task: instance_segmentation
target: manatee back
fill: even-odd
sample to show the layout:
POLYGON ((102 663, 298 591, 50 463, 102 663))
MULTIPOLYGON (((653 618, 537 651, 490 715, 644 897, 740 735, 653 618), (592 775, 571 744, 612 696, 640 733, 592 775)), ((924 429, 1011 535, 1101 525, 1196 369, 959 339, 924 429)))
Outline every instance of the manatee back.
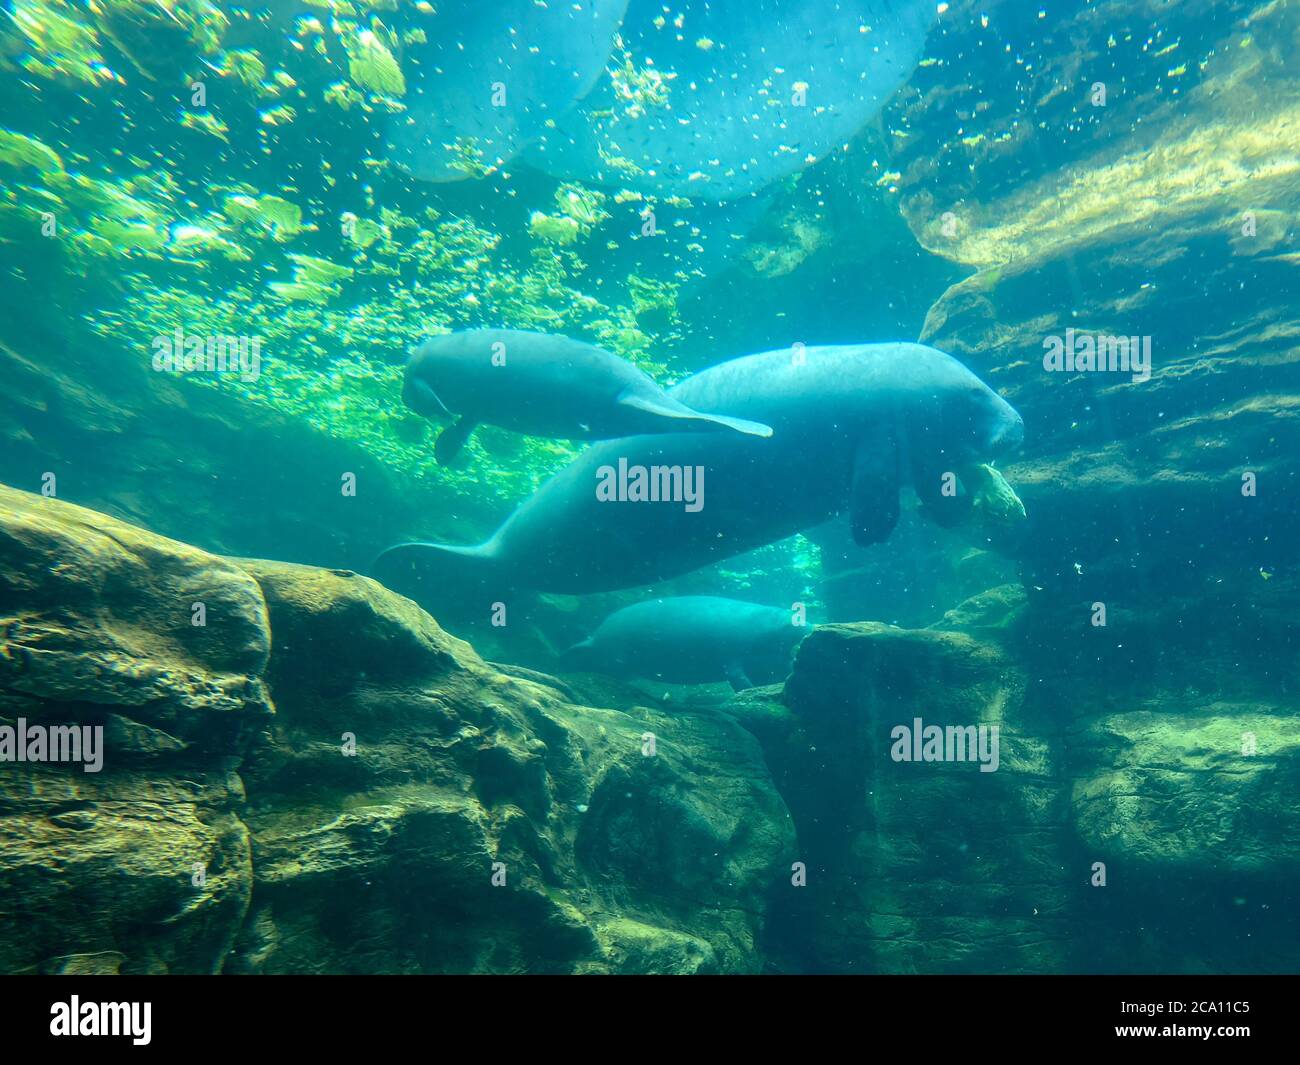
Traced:
POLYGON ((668 390, 668 395, 697 410, 734 415, 814 433, 821 429, 836 429, 874 419, 919 391, 943 385, 949 373, 969 373, 961 364, 941 351, 921 344, 897 342, 873 344, 812 346, 783 348, 729 360, 692 375, 668 390))

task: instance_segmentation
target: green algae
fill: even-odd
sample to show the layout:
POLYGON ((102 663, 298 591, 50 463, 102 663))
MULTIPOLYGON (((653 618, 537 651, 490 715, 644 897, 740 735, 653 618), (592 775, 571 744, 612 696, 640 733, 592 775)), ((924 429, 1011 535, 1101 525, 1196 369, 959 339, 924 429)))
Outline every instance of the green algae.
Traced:
POLYGON ((566 216, 549 215, 540 211, 534 211, 530 217, 529 227, 532 234, 540 240, 555 244, 573 244, 581 233, 581 226, 577 221, 566 216))
MULTIPOLYGON (((193 334, 251 333, 262 338, 262 372, 256 381, 237 384, 251 402, 266 405, 331 435, 354 441, 395 469, 437 480, 452 494, 515 500, 575 454, 567 442, 523 438, 489 430, 468 445, 469 462, 455 468, 440 467, 433 459, 427 425, 400 405, 401 365, 406 350, 424 334, 475 322, 506 322, 511 326, 582 334, 661 375, 666 369, 654 354, 660 337, 638 323, 650 311, 673 322, 676 314, 676 288, 671 284, 632 277, 624 280, 625 299, 611 306, 572 286, 584 270, 576 260, 546 255, 511 269, 492 264, 501 236, 469 219, 427 211, 422 219, 387 210, 360 231, 372 236, 367 253, 352 266, 293 251, 283 260, 294 269, 292 280, 269 282, 262 291, 244 283, 226 290, 130 283, 125 308, 95 315, 91 325, 103 335, 139 349, 142 338, 166 333, 180 325, 193 334), (363 292, 375 278, 389 282, 368 295, 363 292)), ((196 374, 190 382, 199 387, 234 387, 231 383, 196 374)))
POLYGON ((963 479, 972 496, 972 505, 978 512, 981 518, 1002 525, 1012 525, 1026 519, 1027 513, 1023 503, 1002 474, 989 464, 979 464, 962 471, 963 479))
POLYGON ((287 241, 311 228, 304 226, 302 208, 281 197, 273 195, 253 196, 242 193, 227 197, 222 209, 226 216, 234 222, 244 224, 266 232, 279 241, 287 241))
MULTIPOLYGON (((21 131, 0 132, 0 239, 5 250, 36 251, 48 264, 46 283, 65 287, 64 305, 79 306, 92 330, 122 351, 149 358, 149 338, 172 331, 261 337, 263 368, 255 381, 230 381, 198 373, 180 378, 181 388, 222 388, 362 447, 398 472, 430 479, 451 495, 513 503, 576 452, 569 442, 523 438, 492 429, 476 435, 456 468, 439 467, 432 459, 430 427, 400 404, 400 376, 406 351, 425 334, 483 325, 568 333, 605 346, 670 384, 669 353, 680 341, 677 281, 644 277, 633 267, 594 267, 579 250, 599 247, 590 237, 609 221, 610 195, 571 182, 510 184, 470 141, 458 146, 466 174, 506 182, 520 210, 443 205, 436 186, 419 185, 370 155, 376 132, 402 104, 401 42, 417 39, 373 18, 390 4, 316 3, 330 18, 301 16, 287 24, 283 37, 237 35, 202 2, 169 4, 165 28, 135 0, 115 4, 111 20, 61 0, 17 0, 16 17, 28 53, 0 59, 30 77, 80 87, 88 113, 131 114, 149 123, 130 144, 89 145, 56 109, 35 109, 21 131), (267 166, 288 172, 283 132, 328 121, 330 156, 320 180, 266 187, 267 166), (135 62, 150 38, 175 44, 174 64, 165 69, 135 62), (223 83, 197 107, 182 75, 204 71, 223 83), (210 153, 197 180, 189 156, 210 153), (259 138, 261 152, 247 151, 249 136, 259 138), (53 218, 55 239, 41 237, 53 218)), ((53 313, 60 301, 32 301, 32 314, 53 313)))
POLYGON ((89 20, 88 13, 63 0, 15 0, 12 21, 30 45, 30 50, 18 61, 23 71, 37 78, 73 85, 94 85, 113 80, 116 76, 105 63, 98 34, 89 20))
POLYGON ((406 92, 405 79, 400 66, 389 47, 395 43, 383 24, 375 19, 371 29, 359 29, 355 33, 345 34, 342 39, 348 55, 349 77, 357 87, 382 95, 401 96, 406 92))
POLYGON ((603 206, 607 198, 605 194, 584 187, 575 183, 565 183, 556 190, 555 197, 559 210, 567 217, 572 219, 586 230, 599 225, 610 216, 603 206))
POLYGON ((232 77, 258 97, 273 95, 275 90, 266 84, 267 71, 265 64, 257 52, 252 49, 237 49, 226 52, 220 71, 225 75, 232 77))
POLYGON ((350 278, 354 272, 352 268, 342 266, 323 259, 291 252, 288 257, 295 265, 296 278, 307 283, 328 285, 350 278))
POLYGON ((252 254, 245 248, 223 235, 219 229, 200 224, 191 224, 174 226, 168 246, 169 251, 186 258, 201 258, 214 255, 233 261, 248 261, 252 254))
MULTIPOLYGON (((615 46, 621 54, 621 63, 612 63, 608 72, 617 107, 627 119, 643 118, 649 111, 669 108, 670 83, 675 74, 666 75, 651 65, 638 66, 630 52, 624 46, 621 37, 616 37, 615 46)), ((603 117, 608 116, 609 112, 592 112, 603 117)))
POLYGON ((63 170, 63 162, 57 153, 38 140, 0 128, 0 164, 20 168, 31 168, 44 173, 59 172, 63 170))
POLYGON ((529 229, 533 236, 542 241, 554 244, 573 244, 611 216, 604 206, 608 198, 604 193, 589 189, 577 183, 565 183, 555 190, 556 209, 553 214, 535 210, 529 218, 529 229))
POLYGON ((293 280, 289 282, 271 282, 268 286, 275 294, 286 300, 322 304, 340 295, 342 290, 337 282, 349 279, 354 273, 352 268, 342 266, 323 259, 296 253, 289 253, 288 258, 294 269, 293 280))
POLYGON ((167 246, 168 239, 166 234, 143 222, 123 222, 110 218, 97 218, 91 221, 92 231, 120 251, 133 251, 156 252, 167 246))
POLYGON ((361 218, 350 212, 345 212, 341 218, 344 235, 359 248, 363 250, 368 248, 382 237, 386 236, 387 232, 384 226, 369 219, 361 218))
POLYGON ((345 110, 349 110, 364 103, 364 97, 352 86, 346 82, 336 82, 326 89, 324 95, 324 101, 345 110))
POLYGON ((216 137, 228 143, 228 135, 229 130, 225 123, 212 114, 204 112, 200 113, 188 112, 179 119, 182 125, 192 129, 196 129, 216 137))

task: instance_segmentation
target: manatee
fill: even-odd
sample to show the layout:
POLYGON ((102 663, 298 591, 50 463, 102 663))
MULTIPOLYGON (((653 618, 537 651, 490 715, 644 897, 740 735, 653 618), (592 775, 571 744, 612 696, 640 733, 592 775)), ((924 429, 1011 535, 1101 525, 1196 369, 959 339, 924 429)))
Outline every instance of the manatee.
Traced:
POLYGON ((477 424, 487 423, 532 436, 595 440, 649 433, 719 431, 760 436, 772 434, 768 426, 738 418, 697 412, 665 394, 645 372, 598 347, 564 337, 514 330, 483 329, 446 334, 426 340, 412 352, 406 370, 403 398, 409 408, 429 418, 458 418, 438 437, 434 453, 439 462, 448 462, 460 451, 477 424))
POLYGON ((670 398, 696 410, 764 422, 774 429, 770 439, 733 433, 644 435, 595 443, 543 484, 483 543, 472 547, 408 542, 385 551, 376 564, 380 579, 419 598, 457 585, 468 603, 485 594, 489 603, 518 588, 578 594, 632 587, 658 582, 775 541, 847 513, 855 542, 863 545, 886 540, 899 518, 901 487, 911 483, 927 513, 942 517, 960 472, 1015 448, 1024 436, 1020 415, 957 360, 934 348, 912 342, 781 349, 734 359, 691 376, 667 391, 670 398), (634 481, 659 485, 661 502, 649 502, 630 489, 634 481), (695 483, 697 504, 681 501, 688 471, 695 483), (614 499, 604 490, 613 476, 620 482, 614 499))
POLYGON ((785 678, 793 649, 807 632, 792 611, 729 598, 709 596, 654 598, 616 611, 599 625, 592 636, 563 653, 561 668, 646 678, 670 683, 697 684, 728 680, 738 692, 756 683, 771 683, 785 678))
POLYGON ((661 0, 630 0, 605 74, 578 105, 555 117, 555 124, 526 151, 525 160, 557 176, 697 200, 731 200, 794 174, 849 141, 876 114, 916 68, 938 8, 932 0, 679 0, 668 10, 661 0))

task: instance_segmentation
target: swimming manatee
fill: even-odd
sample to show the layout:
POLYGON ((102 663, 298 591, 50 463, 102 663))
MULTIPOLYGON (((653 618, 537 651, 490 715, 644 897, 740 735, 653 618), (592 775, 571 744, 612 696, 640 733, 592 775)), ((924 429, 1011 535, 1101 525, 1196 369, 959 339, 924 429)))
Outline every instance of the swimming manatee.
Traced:
POLYGON ((782 349, 734 359, 690 376, 668 391, 670 398, 697 410, 761 421, 773 427, 770 439, 732 433, 644 435, 592 445, 527 498, 485 543, 473 546, 408 543, 387 550, 376 563, 380 579, 419 598, 456 587, 467 603, 493 602, 520 588, 576 594, 639 586, 667 579, 806 530, 845 512, 857 544, 885 541, 899 518, 901 486, 911 483, 927 512, 939 518, 956 502, 961 472, 1018 446, 1024 433, 1020 415, 958 361, 937 349, 912 342, 782 349))
POLYGON ((737 691, 762 683, 778 682, 787 674, 793 649, 809 630, 796 612, 728 598, 708 596, 655 598, 616 611, 600 624, 591 637, 563 653, 561 668, 651 679, 670 683, 697 684, 728 680, 737 691))
POLYGON ((759 436, 771 435, 769 426, 722 415, 702 414, 669 397, 643 371, 601 348, 565 337, 516 330, 486 329, 449 333, 426 340, 410 354, 402 397, 410 409, 431 418, 459 416, 457 421, 441 433, 434 448, 437 461, 447 463, 460 451, 477 424, 487 423, 532 436, 595 440, 649 433, 722 431, 759 436))

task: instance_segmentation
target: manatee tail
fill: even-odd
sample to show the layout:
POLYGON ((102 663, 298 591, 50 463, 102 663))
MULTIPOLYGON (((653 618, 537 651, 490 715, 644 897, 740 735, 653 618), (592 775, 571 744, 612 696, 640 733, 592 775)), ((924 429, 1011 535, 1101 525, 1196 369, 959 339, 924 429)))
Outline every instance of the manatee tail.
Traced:
POLYGON ((594 646, 592 638, 587 638, 563 650, 558 656, 558 665, 564 669, 576 671, 586 671, 593 657, 592 653, 594 646))
POLYGON ((371 565, 371 573, 380 582, 426 606, 436 615, 448 610, 476 613, 490 609, 491 603, 501 601, 509 585, 504 581, 493 539, 481 545, 464 546, 419 542, 409 542, 396 545, 382 552, 371 565))
POLYGON ((647 396, 636 394, 624 394, 618 401, 625 407, 651 415, 656 419, 667 419, 681 423, 679 431, 708 431, 712 429, 727 430, 759 437, 771 437, 773 433, 771 427, 764 424, 739 418, 697 411, 665 395, 657 396, 647 396))

